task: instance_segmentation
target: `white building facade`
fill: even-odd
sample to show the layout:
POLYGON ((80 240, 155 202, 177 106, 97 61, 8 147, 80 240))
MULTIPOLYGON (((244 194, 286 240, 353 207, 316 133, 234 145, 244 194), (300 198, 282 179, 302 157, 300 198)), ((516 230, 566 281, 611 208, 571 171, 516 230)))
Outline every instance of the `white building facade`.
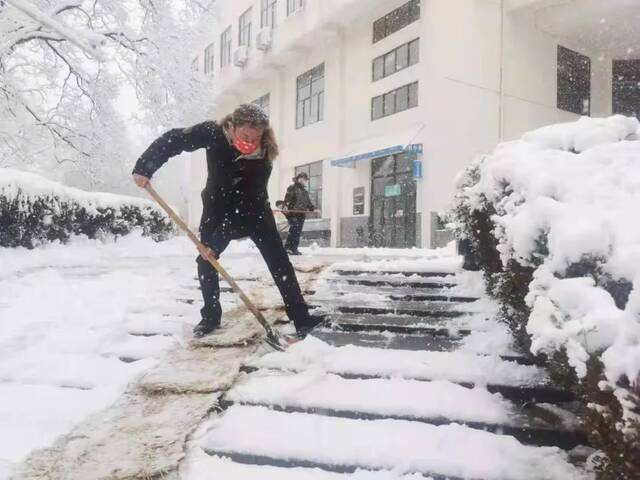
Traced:
MULTIPOLYGON (((607 116, 613 113, 640 114, 640 1, 629 0, 219 0, 219 23, 212 31, 210 42, 195 54, 194 66, 216 81, 215 118, 220 118, 243 102, 257 102, 267 108, 281 148, 270 184, 270 201, 281 199, 295 172, 306 171, 311 177, 310 193, 321 211, 320 218, 307 221, 305 238, 332 246, 434 247, 448 240, 437 218, 452 202, 456 174, 475 156, 489 151, 500 141, 518 138, 522 133, 542 125, 575 119, 582 115, 607 116)), ((207 173, 203 154, 189 166, 189 222, 196 226, 201 212, 200 193, 207 173)))

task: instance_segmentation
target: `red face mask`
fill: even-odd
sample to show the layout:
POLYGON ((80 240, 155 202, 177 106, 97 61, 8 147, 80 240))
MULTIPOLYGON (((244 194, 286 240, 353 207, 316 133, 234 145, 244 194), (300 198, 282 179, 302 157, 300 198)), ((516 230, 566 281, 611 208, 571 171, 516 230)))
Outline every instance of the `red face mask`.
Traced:
POLYGON ((254 153, 258 149, 259 141, 252 142, 248 142, 237 139, 233 143, 234 147, 243 154, 246 155, 254 153))

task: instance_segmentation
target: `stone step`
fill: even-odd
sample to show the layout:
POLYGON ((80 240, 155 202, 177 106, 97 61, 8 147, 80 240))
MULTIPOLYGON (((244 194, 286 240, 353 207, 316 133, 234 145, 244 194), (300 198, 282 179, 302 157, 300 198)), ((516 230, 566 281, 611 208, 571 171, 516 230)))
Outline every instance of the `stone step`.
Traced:
POLYGON ((361 285, 339 284, 333 283, 325 284, 324 288, 318 287, 319 292, 314 292, 308 291, 307 294, 314 294, 321 298, 324 297, 341 296, 360 293, 367 294, 375 294, 388 299, 394 300, 417 301, 434 301, 449 302, 470 303, 478 300, 477 298, 450 293, 450 290, 445 288, 433 288, 417 289, 400 285, 394 287, 390 286, 378 286, 373 291, 371 287, 361 285))
POLYGON ((416 276, 424 278, 442 278, 456 275, 452 272, 432 271, 419 271, 397 270, 367 270, 345 269, 339 268, 337 269, 333 269, 329 272, 342 276, 372 275, 379 276, 400 276, 411 277, 416 276))
POLYGON ((362 470, 352 473, 339 473, 322 470, 314 463, 310 469, 299 466, 295 468, 282 464, 279 460, 274 458, 238 455, 234 455, 235 461, 230 458, 214 455, 210 456, 201 450, 192 451, 186 461, 181 464, 180 474, 182 479, 191 479, 256 480, 276 479, 283 480, 430 480, 425 476, 416 474, 410 475, 389 471, 370 471, 362 470))
MULTIPOLYGON (((315 472, 318 475, 313 478, 322 478, 320 475, 324 472, 328 474, 341 474, 346 475, 357 474, 357 478, 362 478, 362 472, 385 472, 382 469, 370 470, 358 465, 338 465, 311 460, 295 459, 284 459, 273 456, 249 454, 220 449, 204 448, 206 454, 212 457, 223 458, 228 459, 237 464, 248 465, 259 467, 268 467, 284 469, 293 471, 308 470, 315 472)), ((407 476, 407 480, 416 480, 419 478, 426 480, 484 480, 478 478, 474 479, 457 477, 449 475, 441 475, 430 473, 425 475, 421 474, 413 473, 407 476)), ((262 478, 263 472, 258 469, 252 479, 258 479, 262 478)), ((389 476, 381 476, 379 480, 393 478, 394 472, 389 471, 389 476)))
POLYGON ((344 313, 359 314, 368 314, 383 315, 387 314, 402 315, 412 315, 424 317, 458 317, 471 312, 455 310, 457 304, 449 302, 422 302, 390 301, 372 305, 358 305, 353 302, 345 301, 338 298, 334 300, 325 300, 319 301, 311 299, 310 305, 325 310, 332 310, 344 313))
POLYGON ((313 336, 331 345, 339 347, 351 345, 362 347, 368 347, 398 350, 431 351, 439 351, 441 352, 455 350, 460 344, 461 339, 449 336, 441 335, 428 335, 423 332, 419 334, 404 333, 392 334, 383 332, 350 330, 347 326, 346 330, 341 328, 337 330, 324 328, 314 329, 313 336))
POLYGON ((198 443, 208 454, 222 456, 245 455, 248 463, 261 464, 265 459, 282 461, 282 466, 320 466, 329 471, 351 472, 357 469, 378 470, 401 469, 402 472, 472 479, 483 478, 499 480, 564 480, 568 478, 579 478, 577 469, 568 462, 564 453, 556 448, 523 445, 513 438, 455 424, 436 425, 413 421, 387 419, 379 420, 358 420, 303 413, 286 413, 263 407, 243 406, 236 404, 224 411, 199 438, 198 443))
MULTIPOLYGON (((482 385, 491 393, 498 393, 508 400, 525 403, 530 402, 538 403, 561 404, 572 402, 576 400, 575 394, 569 391, 561 389, 549 384, 527 385, 490 384, 482 385)), ((344 372, 338 372, 332 371, 332 373, 346 379, 366 380, 369 379, 386 379, 392 377, 385 375, 344 372)), ((258 371, 260 368, 250 365, 243 365, 240 370, 245 373, 252 373, 258 371)), ((477 385, 472 382, 458 381, 452 380, 452 383, 468 388, 473 388, 477 385)), ((419 381, 430 382, 434 380, 423 377, 419 378, 403 377, 404 378, 419 381)), ((303 370, 298 369, 284 369, 283 367, 282 372, 298 373, 303 370)))
MULTIPOLYGON (((476 329, 470 329, 463 321, 457 322, 456 319, 421 318, 417 320, 413 317, 378 315, 361 316, 345 314, 347 315, 336 315, 318 316, 325 321, 313 332, 313 336, 335 346, 356 345, 387 349, 423 351, 423 350, 448 351, 447 344, 447 338, 451 345, 456 346, 467 336, 471 334, 476 329), (408 319, 414 319, 412 323, 405 323, 408 319), (437 344, 442 339, 441 347, 437 344)), ((512 353, 499 355, 502 359, 515 362, 522 365, 533 365, 541 367, 548 367, 548 362, 542 357, 512 353)))
MULTIPOLYGON (((437 426, 454 424, 463 425, 473 429, 501 435, 511 436, 523 444, 544 447, 554 446, 567 451, 582 445, 587 446, 589 442, 587 432, 580 430, 560 430, 551 425, 543 427, 530 426, 524 423, 520 426, 516 425, 506 425, 474 421, 464 421, 448 419, 443 417, 437 418, 425 418, 397 415, 378 414, 349 410, 339 410, 317 407, 300 407, 276 405, 257 402, 233 402, 222 399, 219 403, 221 407, 227 408, 235 404, 247 406, 263 406, 275 411, 289 413, 302 413, 358 420, 396 420, 413 421, 437 426)), ((527 420, 527 415, 521 415, 523 422, 527 420)))
POLYGON ((376 286, 383 286, 421 288, 450 288, 456 286, 455 282, 448 281, 444 278, 432 277, 434 278, 408 278, 384 275, 372 275, 367 274, 363 275, 328 277, 325 278, 326 281, 339 284, 341 283, 353 285, 376 286))
POLYGON ((335 417, 368 420, 396 419, 440 425, 455 423, 463 424, 475 429, 513 436, 523 443, 539 446, 556 446, 568 450, 587 442, 586 435, 580 430, 578 421, 574 418, 570 423, 546 410, 532 406, 525 408, 515 402, 506 400, 481 388, 469 388, 445 381, 424 382, 399 379, 345 379, 335 375, 323 375, 316 372, 304 372, 297 374, 286 374, 270 371, 259 371, 253 374, 240 377, 239 382, 222 398, 221 407, 226 408, 235 403, 253 406, 263 406, 280 411, 308 413, 335 417))
POLYGON ((463 320, 456 325, 456 319, 445 317, 425 317, 390 315, 367 315, 339 314, 326 316, 325 321, 343 331, 354 332, 386 332, 406 334, 420 334, 459 337, 469 335, 471 330, 463 320))
POLYGON ((485 355, 445 350, 445 344, 434 339, 431 345, 421 336, 391 336, 355 334, 351 333, 318 331, 313 333, 313 342, 320 340, 327 341, 320 354, 305 354, 304 344, 297 344, 286 352, 273 354, 253 359, 241 368, 247 373, 261 368, 279 370, 287 372, 299 372, 313 368, 346 378, 368 379, 400 378, 423 381, 446 380, 464 386, 485 385, 491 393, 501 393, 505 398, 525 402, 532 401, 554 403, 572 402, 576 398, 572 392, 552 386, 545 371, 538 366, 516 356, 485 355), (440 351, 425 351, 425 347, 442 346, 440 351), (408 350, 406 344, 421 345, 420 349, 408 350), (358 336, 361 340, 360 346, 353 342, 358 336), (336 343, 329 344, 330 339, 336 343), (399 346, 403 349, 392 348, 399 346))

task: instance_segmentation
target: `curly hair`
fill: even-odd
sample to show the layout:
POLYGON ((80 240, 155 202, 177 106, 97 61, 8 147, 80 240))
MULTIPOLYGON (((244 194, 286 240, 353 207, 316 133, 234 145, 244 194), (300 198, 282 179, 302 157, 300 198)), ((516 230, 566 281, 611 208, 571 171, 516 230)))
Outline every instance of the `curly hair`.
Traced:
POLYGON ((219 123, 225 128, 247 126, 264 129, 262 140, 262 146, 265 150, 269 161, 273 161, 279 154, 279 149, 274 132, 269 122, 269 118, 266 112, 259 105, 248 103, 250 104, 243 104, 237 107, 234 112, 224 117, 219 123))

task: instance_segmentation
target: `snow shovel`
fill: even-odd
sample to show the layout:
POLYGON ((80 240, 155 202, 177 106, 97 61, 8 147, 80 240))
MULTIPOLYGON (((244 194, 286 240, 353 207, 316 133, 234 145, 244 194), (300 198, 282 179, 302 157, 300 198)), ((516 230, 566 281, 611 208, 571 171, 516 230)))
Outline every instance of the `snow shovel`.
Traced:
MULTIPOLYGON (((205 259, 218 271, 255 317, 266 332, 266 342, 275 349, 280 351, 284 351, 287 344, 284 340, 270 325, 259 310, 255 305, 242 290, 235 281, 213 256, 205 259)), ((149 181, 144 187, 150 195, 165 211, 174 222, 186 233, 189 238, 199 249, 206 248, 194 233, 190 230, 188 226, 159 195, 152 186, 149 181)))

